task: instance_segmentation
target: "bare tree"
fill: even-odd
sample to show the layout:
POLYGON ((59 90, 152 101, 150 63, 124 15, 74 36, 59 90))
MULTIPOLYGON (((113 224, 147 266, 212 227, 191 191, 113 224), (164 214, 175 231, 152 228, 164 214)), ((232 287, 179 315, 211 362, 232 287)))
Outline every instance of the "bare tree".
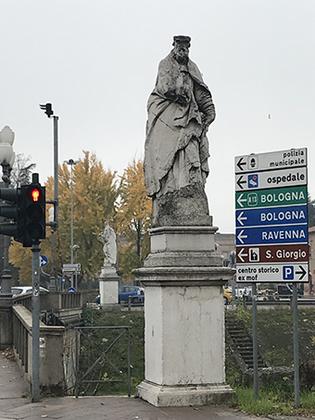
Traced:
POLYGON ((31 182, 31 175, 36 165, 35 163, 31 163, 31 158, 28 156, 23 155, 25 154, 18 154, 17 153, 16 158, 11 174, 11 182, 12 186, 16 188, 29 183, 31 182))

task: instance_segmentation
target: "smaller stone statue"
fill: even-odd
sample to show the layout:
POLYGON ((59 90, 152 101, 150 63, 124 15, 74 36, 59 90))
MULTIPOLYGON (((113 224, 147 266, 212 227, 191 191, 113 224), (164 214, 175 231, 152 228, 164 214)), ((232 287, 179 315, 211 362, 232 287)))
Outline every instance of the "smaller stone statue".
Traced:
POLYGON ((104 260, 103 267, 111 267, 116 265, 117 259, 117 252, 116 235, 114 229, 110 226, 108 221, 105 221, 104 225, 104 229, 102 233, 99 235, 99 239, 103 244, 104 260))

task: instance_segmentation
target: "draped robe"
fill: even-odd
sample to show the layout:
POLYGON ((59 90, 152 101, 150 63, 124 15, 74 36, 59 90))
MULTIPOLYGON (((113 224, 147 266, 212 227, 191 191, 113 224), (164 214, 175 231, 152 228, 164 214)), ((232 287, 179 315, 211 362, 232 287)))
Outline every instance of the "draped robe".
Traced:
POLYGON ((173 192, 190 185, 200 184, 204 186, 209 170, 208 166, 209 148, 206 133, 208 127, 215 118, 215 111, 210 91, 203 81, 198 67, 190 59, 186 65, 177 63, 173 51, 164 60, 160 61, 156 85, 148 100, 148 115, 146 135, 144 166, 145 179, 148 195, 154 199, 173 192))

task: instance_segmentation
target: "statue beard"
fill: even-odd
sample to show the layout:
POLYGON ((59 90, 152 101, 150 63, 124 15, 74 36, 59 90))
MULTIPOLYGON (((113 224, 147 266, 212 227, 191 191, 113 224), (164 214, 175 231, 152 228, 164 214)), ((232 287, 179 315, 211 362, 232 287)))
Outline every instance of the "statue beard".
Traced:
POLYGON ((183 64, 187 65, 188 63, 189 58, 188 55, 182 55, 175 53, 174 55, 176 60, 179 64, 183 64))

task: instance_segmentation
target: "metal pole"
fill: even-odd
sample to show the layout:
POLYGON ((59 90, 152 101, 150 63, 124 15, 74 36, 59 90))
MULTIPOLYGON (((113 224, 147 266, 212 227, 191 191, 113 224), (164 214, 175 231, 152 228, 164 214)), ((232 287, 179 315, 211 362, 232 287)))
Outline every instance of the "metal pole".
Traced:
MULTIPOLYGON (((74 218, 73 211, 73 164, 71 164, 70 176, 71 180, 71 228, 70 226, 71 231, 70 236, 71 234, 70 246, 71 250, 70 248, 71 254, 70 253, 71 263, 72 265, 74 261, 74 252, 73 247, 74 243, 73 224, 73 216, 74 218)), ((73 281, 73 272, 71 275, 71 287, 73 287, 74 286, 73 281)))
POLYGON ((297 286, 295 282, 293 285, 292 301, 293 323, 293 342, 294 364, 294 403, 295 407, 300 407, 300 390, 299 367, 299 345, 298 322, 298 296, 297 286))
POLYGON ((54 215, 55 229, 57 228, 58 222, 58 121, 59 117, 57 116, 53 116, 53 123, 54 145, 54 203, 55 201, 54 210, 54 215))
POLYGON ((33 244, 32 247, 32 402, 38 402, 40 398, 39 365, 40 360, 39 355, 39 347, 40 325, 40 266, 39 262, 40 254, 40 249, 39 244, 33 244))
POLYGON ((73 164, 71 164, 70 174, 71 184, 71 234, 70 232, 71 237, 71 241, 70 247, 71 245, 71 264, 73 264, 73 258, 74 254, 73 245, 73 164))
POLYGON ((78 329, 75 330, 76 334, 76 351, 75 370, 75 397, 78 398, 79 394, 79 367, 80 349, 80 330, 78 329))
POLYGON ((253 381, 254 395, 254 399, 258 399, 259 395, 259 391, 258 370, 258 355, 257 332, 257 299, 256 301, 257 293, 257 287, 255 283, 253 283, 252 286, 252 327, 253 349, 253 381))
POLYGON ((131 348, 130 331, 128 327, 127 331, 128 337, 128 396, 130 399, 131 393, 131 348))
POLYGON ((58 221, 59 189, 58 166, 58 124, 59 116, 53 116, 53 130, 54 152, 54 224, 52 236, 52 243, 53 275, 56 285, 57 273, 57 235, 58 221))

